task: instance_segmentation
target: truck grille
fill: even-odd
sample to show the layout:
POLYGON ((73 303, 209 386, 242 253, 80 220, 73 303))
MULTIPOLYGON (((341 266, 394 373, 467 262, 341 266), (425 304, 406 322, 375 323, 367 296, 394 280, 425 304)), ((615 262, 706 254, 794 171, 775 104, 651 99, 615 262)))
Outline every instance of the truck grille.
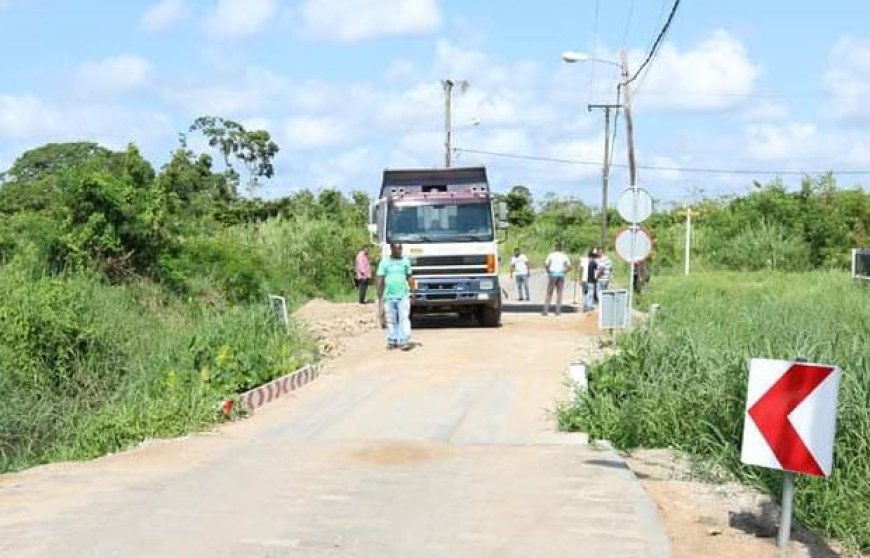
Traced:
POLYGON ((487 262, 487 255, 462 255, 460 256, 423 256, 415 258, 413 262, 414 266, 428 267, 437 266, 473 266, 477 265, 486 266, 487 262))
POLYGON ((428 268, 422 269, 414 267, 412 271, 415 276, 449 275, 473 275, 486 274, 487 272, 486 266, 470 267, 461 267, 439 268, 428 268))

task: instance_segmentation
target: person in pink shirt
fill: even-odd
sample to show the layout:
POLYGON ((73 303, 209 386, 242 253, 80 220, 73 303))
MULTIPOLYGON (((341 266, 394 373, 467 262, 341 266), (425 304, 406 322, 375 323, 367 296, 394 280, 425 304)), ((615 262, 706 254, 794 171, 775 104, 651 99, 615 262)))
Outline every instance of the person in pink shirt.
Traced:
POLYGON ((365 304, 368 285, 371 279, 371 269, 368 254, 368 248, 363 246, 356 256, 356 262, 355 267, 357 284, 359 291, 359 304, 365 304))

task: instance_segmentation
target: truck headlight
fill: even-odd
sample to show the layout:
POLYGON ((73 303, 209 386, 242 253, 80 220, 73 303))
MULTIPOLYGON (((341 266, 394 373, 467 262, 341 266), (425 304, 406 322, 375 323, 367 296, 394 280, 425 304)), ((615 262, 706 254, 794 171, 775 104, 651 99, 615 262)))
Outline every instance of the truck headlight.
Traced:
POLYGON ((481 290, 492 290, 494 287, 494 281, 490 279, 486 279, 488 280, 481 280, 479 284, 480 291, 481 290))

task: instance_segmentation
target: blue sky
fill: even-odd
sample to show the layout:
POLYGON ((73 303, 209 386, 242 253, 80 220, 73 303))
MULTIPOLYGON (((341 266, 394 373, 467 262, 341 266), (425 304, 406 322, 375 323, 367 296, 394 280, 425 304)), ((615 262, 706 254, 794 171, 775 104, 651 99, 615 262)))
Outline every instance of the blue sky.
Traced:
MULTIPOLYGON (((500 153, 594 162, 602 159, 602 113, 586 111, 586 104, 615 101, 616 68, 598 63, 564 64, 559 55, 570 48, 614 61, 625 48, 633 68, 639 65, 668 12, 672 0, 591 0, 520 2, 433 0, 149 0, 117 2, 89 0, 0 0, 0 168, 6 168, 22 150, 51 141, 94 140, 119 149, 132 140, 158 168, 165 163, 181 132, 200 114, 216 114, 269 130, 281 147, 275 178, 263 188, 263 196, 283 195, 301 187, 375 190, 383 167, 438 166, 443 160, 442 77, 469 81, 469 89, 454 98, 457 147, 500 153)), ((636 83, 635 116, 638 163, 649 166, 735 169, 870 170, 870 3, 856 0, 821 2, 684 0, 666 42, 648 72, 636 83)), ((568 165, 462 152, 455 164, 487 164, 493 185, 503 190, 521 182, 539 196, 547 192, 577 196, 595 205, 598 200, 600 169, 597 165, 568 165)), ((703 193, 714 195, 744 191, 753 176, 640 169, 640 182, 662 200, 679 201, 703 193)), ((619 129, 614 164, 626 163, 623 127, 619 129)), ((615 167, 611 180, 614 194, 626 184, 626 171, 615 167)), ((870 175, 843 175, 840 184, 868 183, 870 175)))

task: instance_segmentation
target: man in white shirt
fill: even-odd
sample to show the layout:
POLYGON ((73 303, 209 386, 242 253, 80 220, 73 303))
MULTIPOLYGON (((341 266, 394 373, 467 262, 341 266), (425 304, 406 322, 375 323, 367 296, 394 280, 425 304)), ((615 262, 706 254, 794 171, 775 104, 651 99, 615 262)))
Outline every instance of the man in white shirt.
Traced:
POLYGON ((517 247, 510 261, 511 269, 511 277, 515 279, 518 292, 518 300, 529 300, 529 279, 530 269, 528 257, 517 247))
POLYGON ((561 242, 556 242, 554 246, 554 251, 549 254, 546 260, 545 265, 548 276, 548 283, 545 302, 543 311, 543 315, 547 315, 549 311, 552 296, 554 289, 556 292, 556 306, 555 313, 557 316, 561 314, 561 309, 565 278, 572 268, 570 260, 567 255, 562 252, 562 247, 561 242))

